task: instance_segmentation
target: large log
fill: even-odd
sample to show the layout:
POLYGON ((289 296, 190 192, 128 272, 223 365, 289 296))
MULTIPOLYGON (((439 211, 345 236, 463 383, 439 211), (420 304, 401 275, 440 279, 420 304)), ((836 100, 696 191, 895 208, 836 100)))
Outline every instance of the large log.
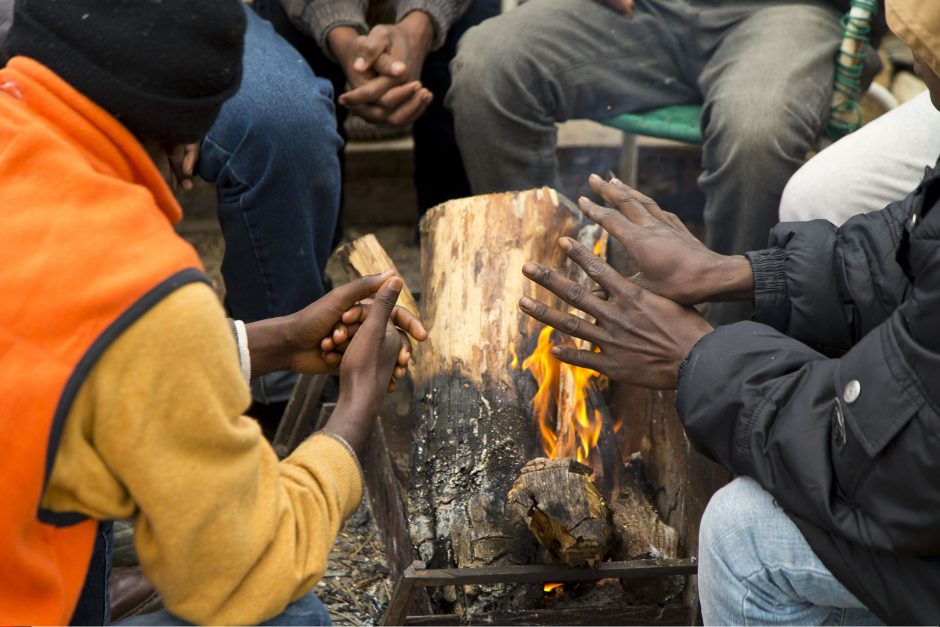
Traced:
MULTIPOLYGON (((451 201, 429 211, 421 222, 422 314, 430 337, 417 348, 415 374, 416 414, 409 510, 410 533, 421 558, 432 567, 465 567, 531 563, 537 546, 527 528, 507 514, 506 495, 525 461, 543 455, 530 405, 536 387, 527 371, 509 368, 514 355, 527 356, 534 348, 541 324, 520 312, 517 301, 524 295, 558 305, 520 273, 522 264, 532 260, 558 269, 566 258, 555 243, 560 236, 577 237, 584 218, 575 205, 552 190, 544 189, 489 195, 451 201)), ((467 613, 536 607, 542 596, 539 585, 467 587, 462 590, 446 590, 439 609, 467 613)))

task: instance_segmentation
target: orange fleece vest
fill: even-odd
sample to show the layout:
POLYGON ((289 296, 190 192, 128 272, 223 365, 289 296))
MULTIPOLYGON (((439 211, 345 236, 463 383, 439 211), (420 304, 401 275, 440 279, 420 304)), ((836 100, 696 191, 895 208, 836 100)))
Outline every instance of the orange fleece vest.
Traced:
MULTIPOLYGON (((85 579, 98 523, 76 513, 41 511, 40 505, 65 420, 83 379, 118 335, 174 289, 191 281, 205 280, 197 253, 174 232, 173 224, 181 218, 181 210, 141 145, 118 121, 36 61, 17 56, 0 73, 0 310, 0 426, 4 443, 0 465, 0 624, 68 624, 85 579)), ((121 394, 119 388, 101 393, 121 394)))

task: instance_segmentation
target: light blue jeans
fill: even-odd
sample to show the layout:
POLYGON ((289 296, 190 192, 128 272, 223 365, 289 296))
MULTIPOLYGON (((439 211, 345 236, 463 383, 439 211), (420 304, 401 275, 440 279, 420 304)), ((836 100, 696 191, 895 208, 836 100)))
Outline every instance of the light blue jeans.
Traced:
POLYGON ((740 477, 718 491, 708 504, 702 520, 700 531, 698 580, 703 619, 706 625, 881 625, 881 621, 867 609, 834 577, 813 552, 797 527, 769 494, 750 478, 740 477))
MULTIPOLYGON (((260 624, 262 626, 273 626, 277 625, 292 626, 325 626, 332 625, 327 609, 315 594, 311 592, 287 606, 282 613, 260 624)), ((131 617, 116 624, 121 625, 127 625, 150 626, 157 625, 178 626, 193 625, 164 610, 153 613, 131 617)))
MULTIPOLYGON (((237 93, 224 104, 215 123, 203 141, 196 174, 217 185, 218 215, 226 246, 221 268, 226 288, 225 305, 231 316, 247 322, 294 313, 324 295, 323 274, 331 249, 338 214, 341 187, 339 153, 343 143, 337 132, 331 82, 316 76, 297 51, 275 33, 270 24, 247 9, 243 80, 237 93)), ((265 404, 288 399, 296 377, 288 373, 271 373, 252 382, 253 399, 265 404)))

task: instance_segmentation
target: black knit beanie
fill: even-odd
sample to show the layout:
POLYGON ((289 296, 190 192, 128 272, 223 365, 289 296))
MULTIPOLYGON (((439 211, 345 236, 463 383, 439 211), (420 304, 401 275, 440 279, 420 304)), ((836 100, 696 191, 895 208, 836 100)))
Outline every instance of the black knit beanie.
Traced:
POLYGON ((237 91, 241 78, 245 14, 241 0, 16 0, 13 24, 6 41, 9 56, 24 55, 42 63, 97 104, 111 113, 139 138, 171 143, 186 143, 199 140, 209 130, 223 102, 237 91))

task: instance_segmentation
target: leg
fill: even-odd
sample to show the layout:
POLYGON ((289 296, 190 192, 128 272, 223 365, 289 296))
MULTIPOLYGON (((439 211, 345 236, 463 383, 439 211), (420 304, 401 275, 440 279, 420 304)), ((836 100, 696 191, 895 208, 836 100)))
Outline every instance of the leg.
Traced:
POLYGON ((473 0, 466 13, 452 26, 442 47, 428 55, 421 76, 422 83, 433 93, 434 99, 425 112, 413 125, 415 177, 420 216, 432 207, 445 201, 470 195, 470 187, 455 137, 453 115, 444 105, 445 96, 451 85, 450 64, 456 54, 458 42, 467 30, 487 19, 499 15, 500 0, 473 0))
MULTIPOLYGON (((262 626, 272 625, 295 626, 307 625, 312 626, 327 626, 332 624, 328 611, 316 595, 312 592, 287 606, 282 613, 262 623, 262 626)), ((164 610, 149 614, 132 617, 117 624, 120 625, 154 625, 183 626, 191 624, 164 610)))
POLYGON ((557 122, 573 118, 604 119, 625 112, 699 101, 697 89, 681 70, 679 52, 687 35, 687 3, 674 0, 658 0, 639 3, 633 20, 627 20, 594 0, 541 0, 530 2, 469 30, 463 38, 451 68, 453 83, 445 103, 454 112, 457 140, 474 194, 558 184, 555 150, 557 122))
POLYGON ((750 478, 741 477, 717 492, 707 506, 700 528, 699 585, 703 620, 706 625, 810 625, 833 624, 868 625, 881 624, 877 617, 864 607, 842 584, 837 581, 810 548, 797 527, 774 502, 772 497, 750 478))
MULTIPOLYGON (((804 161, 807 151, 812 148, 827 118, 834 64, 833 60, 840 33, 838 16, 830 10, 809 4, 750 9, 747 16, 728 27, 720 26, 718 42, 700 76, 704 101, 703 124, 703 173, 698 181, 705 194, 706 245, 720 253, 733 254, 765 247, 770 229, 776 224, 780 197, 787 181, 804 161)), ((713 322, 720 324, 734 321, 748 315, 742 308, 723 306, 709 310, 713 322)), ((723 8, 714 9, 711 18, 720 18, 723 8)))
POLYGON ((923 176, 924 168, 936 163, 940 141, 940 113, 932 105, 927 91, 919 96, 889 112, 820 152, 795 173, 784 190, 780 206, 780 221, 800 221, 822 218, 839 225, 854 215, 879 210, 891 202, 902 198, 917 186, 923 176))
POLYGON ((110 582, 112 566, 112 556, 113 522, 100 522, 90 564, 79 600, 70 622, 73 625, 110 625, 110 582))
MULTIPOLYGON (((243 81, 238 93, 223 106, 219 117, 203 142, 197 173, 218 186, 219 219, 227 246, 221 267, 227 290, 226 306, 233 316, 248 321, 293 313, 323 295, 323 273, 331 247, 338 209, 340 186, 338 151, 342 143, 336 131, 330 83, 315 76, 299 54, 275 33, 269 24, 248 11, 243 81)), ((274 373, 253 382, 254 399, 266 403, 287 400, 295 378, 285 373, 274 373)))

